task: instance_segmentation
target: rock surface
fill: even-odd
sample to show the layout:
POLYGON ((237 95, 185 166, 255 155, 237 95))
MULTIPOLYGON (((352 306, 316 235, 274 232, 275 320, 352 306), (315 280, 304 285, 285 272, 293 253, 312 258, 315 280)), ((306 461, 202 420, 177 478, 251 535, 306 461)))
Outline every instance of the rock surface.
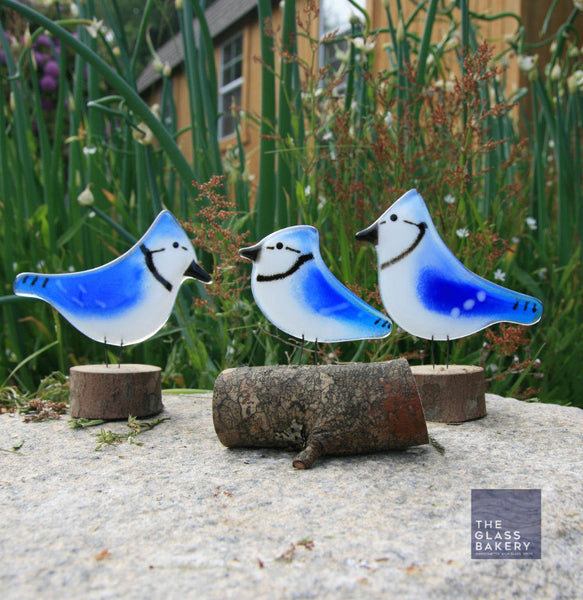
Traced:
MULTIPOLYGON (((292 468, 292 453, 276 450, 223 448, 213 431, 210 394, 164 396, 166 421, 134 439, 144 445, 124 443, 95 450, 99 428, 73 429, 63 420, 26 424, 20 416, 0 415, 0 561, 0 595, 3 599, 52 598, 217 598, 224 599, 361 598, 440 599, 501 598, 582 598, 583 496, 583 410, 524 402, 487 395, 488 417, 457 426, 429 423, 429 434, 446 449, 443 455, 430 445, 364 456, 322 458, 309 472, 292 468), (542 488, 542 560, 470 560, 470 496, 472 488, 542 488)), ((101 426, 112 431, 129 431, 123 422, 101 426)))

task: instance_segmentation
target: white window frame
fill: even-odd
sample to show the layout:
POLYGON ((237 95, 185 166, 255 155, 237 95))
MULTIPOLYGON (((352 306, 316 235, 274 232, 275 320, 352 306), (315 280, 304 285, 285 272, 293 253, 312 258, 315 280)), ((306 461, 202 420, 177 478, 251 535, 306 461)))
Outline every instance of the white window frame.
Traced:
POLYGON ((229 132, 225 134, 223 130, 224 125, 223 114, 232 109, 223 105, 224 96, 239 88, 242 90, 244 78, 243 77, 243 62, 244 58, 243 49, 243 31, 240 31, 235 34, 223 42, 220 47, 219 57, 219 87, 218 91, 219 107, 220 116, 218 126, 218 132, 219 140, 229 139, 235 135, 235 130, 229 132), (224 68, 232 65, 235 59, 231 58, 230 62, 226 66, 224 60, 224 52, 226 47, 234 42, 237 38, 241 38, 241 52, 240 56, 241 68, 241 76, 224 85, 222 85, 224 68))

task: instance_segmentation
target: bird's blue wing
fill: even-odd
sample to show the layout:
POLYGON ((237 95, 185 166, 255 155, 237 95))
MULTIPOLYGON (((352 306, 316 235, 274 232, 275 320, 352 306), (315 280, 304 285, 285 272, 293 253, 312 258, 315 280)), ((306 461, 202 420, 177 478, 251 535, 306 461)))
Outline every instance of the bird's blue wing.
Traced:
POLYGON ((359 323, 367 331, 367 335, 376 336, 387 333, 391 327, 391 323, 386 316, 369 305, 339 282, 323 263, 319 264, 312 264, 306 270, 298 292, 310 311, 318 313, 323 317, 331 317, 346 323, 359 323))
POLYGON ((425 267, 420 273, 417 288, 418 297, 426 308, 440 314, 456 317, 461 319, 479 317, 492 320, 492 322, 507 321, 525 324, 531 324, 539 320, 542 314, 542 303, 533 297, 510 290, 481 278, 465 268, 462 277, 452 278, 452 273, 447 273, 433 267, 425 267))
POLYGON ((24 274, 18 278, 14 285, 15 293, 43 299, 57 309, 81 317, 88 317, 106 312, 112 316, 121 314, 135 305, 143 289, 145 276, 147 272, 140 257, 136 256, 120 262, 107 265, 107 268, 99 268, 83 272, 58 275, 24 274))

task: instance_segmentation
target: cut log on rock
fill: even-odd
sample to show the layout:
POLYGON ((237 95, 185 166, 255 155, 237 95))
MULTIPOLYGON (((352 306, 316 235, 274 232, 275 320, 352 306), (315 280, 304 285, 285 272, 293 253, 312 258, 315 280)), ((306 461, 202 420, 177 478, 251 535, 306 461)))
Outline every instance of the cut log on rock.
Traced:
POLYGON ((216 380, 213 393, 213 422, 219 439, 226 447, 268 447, 301 450, 292 462, 295 468, 310 468, 320 455, 356 454, 403 448, 428 443, 428 436, 421 403, 410 367, 405 359, 386 362, 366 364, 352 363, 343 365, 242 367, 223 371, 216 380))
POLYGON ((163 410, 161 395, 161 369, 155 366, 135 364, 113 365, 94 365, 78 366, 70 368, 70 413, 73 418, 104 419, 111 420, 126 419, 130 416, 141 418, 155 415, 163 410))
POLYGON ((486 415, 484 370, 480 367, 461 365, 438 365, 434 367, 430 365, 418 365, 411 368, 417 384, 426 419, 433 422, 457 423, 480 418, 486 415))

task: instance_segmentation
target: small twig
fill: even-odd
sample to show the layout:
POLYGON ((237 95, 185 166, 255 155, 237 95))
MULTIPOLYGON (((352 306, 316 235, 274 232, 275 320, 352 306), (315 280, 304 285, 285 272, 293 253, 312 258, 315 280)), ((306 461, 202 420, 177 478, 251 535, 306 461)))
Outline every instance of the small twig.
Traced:
POLYGON ((106 420, 102 419, 73 418, 75 419, 69 419, 68 424, 73 428, 87 428, 99 425, 106 423, 106 420))
POLYGON ((10 449, 8 449, 0 448, 0 451, 7 453, 19 454, 19 450, 20 450, 24 443, 24 440, 22 440, 19 442, 10 449))
POLYGON ((429 441, 432 446, 442 455, 445 454, 446 450, 445 449, 433 436, 429 435, 428 434, 429 441))
POLYGON ((162 418, 149 422, 137 422, 135 417, 129 416, 128 418, 127 427, 130 428, 130 432, 124 433, 116 433, 109 430, 102 429, 98 434, 94 434, 98 439, 98 444, 94 450, 99 450, 105 445, 110 445, 119 444, 126 440, 131 444, 142 445, 141 442, 136 442, 135 437, 144 431, 151 429, 165 421, 169 420, 169 417, 162 418))

